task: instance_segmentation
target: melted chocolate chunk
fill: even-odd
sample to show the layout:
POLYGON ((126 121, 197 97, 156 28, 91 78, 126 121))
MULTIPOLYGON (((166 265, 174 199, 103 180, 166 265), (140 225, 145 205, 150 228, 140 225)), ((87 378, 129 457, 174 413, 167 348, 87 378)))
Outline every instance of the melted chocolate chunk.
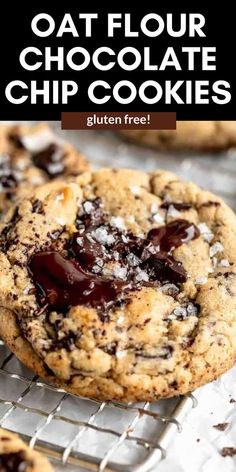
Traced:
POLYGON ((24 146, 22 141, 20 135, 15 132, 11 132, 13 133, 9 134, 8 138, 9 140, 13 145, 16 149, 24 149, 24 146))
POLYGON ((2 187, 3 191, 5 190, 10 191, 8 190, 12 189, 16 188, 17 184, 17 180, 16 179, 12 173, 10 173, 6 175, 0 175, 0 186, 2 187))
POLYGON ((141 266, 143 269, 148 271, 149 275, 149 280, 158 280, 163 283, 164 282, 170 282, 176 284, 178 284, 186 282, 186 272, 181 263, 176 261, 173 257, 169 256, 163 252, 157 252, 159 253, 152 255, 154 256, 148 258, 141 266))
POLYGON ((41 306, 48 305, 53 309, 65 310, 69 307, 81 304, 88 305, 95 307, 100 307, 105 306, 114 300, 121 291, 128 284, 113 280, 105 280, 86 273, 84 272, 79 263, 75 260, 66 260, 58 252, 46 252, 36 253, 31 259, 29 266, 32 273, 34 282, 38 289, 38 295, 41 306))
POLYGON ((20 451, 18 452, 8 453, 0 455, 0 472, 26 472, 26 470, 32 466, 32 462, 27 461, 25 455, 24 451, 20 451))
POLYGON ((33 161, 35 165, 46 172, 51 179, 59 175, 60 175, 64 172, 65 168, 63 160, 64 156, 64 150, 55 144, 50 144, 47 148, 38 153, 33 155, 33 161))
POLYGON ((161 251, 165 251, 168 252, 172 251, 180 246, 184 243, 186 243, 199 237, 200 233, 198 229, 194 224, 189 222, 185 220, 178 219, 171 222, 164 226, 157 228, 152 229, 148 234, 148 238, 152 241, 155 246, 159 246, 161 251))
POLYGON ((82 235, 78 232, 74 233, 71 242, 71 248, 74 254, 81 264, 84 269, 91 271, 94 266, 95 266, 97 258, 106 259, 105 248, 100 244, 88 236, 92 233, 85 231, 82 235))
POLYGON ((37 288, 37 296, 39 304, 48 308, 64 311, 70 306, 81 304, 88 305, 101 309, 116 304, 126 296, 129 290, 138 290, 143 286, 158 286, 162 283, 171 283, 179 285, 187 280, 187 275, 181 263, 175 260, 171 252, 182 244, 198 237, 199 233, 197 228, 193 224, 183 220, 176 220, 162 227, 151 230, 148 234, 146 239, 134 236, 132 233, 123 231, 107 223, 108 217, 102 212, 100 199, 95 200, 84 202, 81 212, 76 223, 78 230, 67 243, 68 257, 66 258, 61 255, 52 247, 33 255, 29 264, 29 268, 37 288), (112 266, 105 267, 108 262, 112 266))
POLYGON ((161 206, 159 207, 162 209, 164 209, 168 210, 170 206, 173 206, 176 210, 181 211, 183 211, 188 210, 192 208, 192 206, 191 204, 182 202, 183 203, 175 202, 163 202, 161 206))

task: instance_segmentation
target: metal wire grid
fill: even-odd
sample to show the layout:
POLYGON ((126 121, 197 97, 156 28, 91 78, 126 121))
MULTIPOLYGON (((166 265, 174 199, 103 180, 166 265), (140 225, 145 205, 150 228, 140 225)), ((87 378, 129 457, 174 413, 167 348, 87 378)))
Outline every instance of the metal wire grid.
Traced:
POLYGON ((1 341, 0 344, 0 385, 4 387, 4 392, 1 391, 0 402, 0 425, 7 428, 17 432, 29 443, 30 447, 45 453, 49 458, 64 465, 66 471, 82 467, 89 470, 104 471, 144 472, 149 470, 165 455, 168 444, 174 434, 181 431, 181 422, 188 410, 197 404, 195 398, 191 395, 180 398, 174 402, 167 400, 165 408, 170 411, 164 414, 155 410, 159 402, 154 406, 146 402, 140 405, 126 404, 89 400, 74 396, 43 382, 35 375, 26 370, 7 349, 1 341), (96 456, 88 453, 83 445, 79 446, 87 431, 95 433, 98 446, 103 435, 107 436, 105 449, 103 453, 96 456), (115 454, 126 444, 131 445, 139 459, 122 464, 114 460, 115 454), (79 411, 88 405, 92 409, 85 420, 73 418, 68 412, 63 413, 63 404, 73 399, 73 407, 79 411), (124 428, 116 428, 112 412, 117 412, 128 418, 124 428), (47 430, 51 425, 54 432, 63 431, 69 426, 68 434, 63 434, 63 443, 55 442, 55 434, 46 434, 47 430), (42 400, 39 395, 43 392, 43 404, 50 393, 54 399, 53 403, 49 409, 42 406, 42 400), (136 432, 140 423, 146 423, 146 430, 151 430, 151 437, 136 432), (31 431, 24 432, 24 426, 32 421, 33 427, 31 431), (20 413, 24 415, 19 421, 13 422, 16 414, 18 418, 20 413), (33 392, 35 406, 30 397, 33 392))

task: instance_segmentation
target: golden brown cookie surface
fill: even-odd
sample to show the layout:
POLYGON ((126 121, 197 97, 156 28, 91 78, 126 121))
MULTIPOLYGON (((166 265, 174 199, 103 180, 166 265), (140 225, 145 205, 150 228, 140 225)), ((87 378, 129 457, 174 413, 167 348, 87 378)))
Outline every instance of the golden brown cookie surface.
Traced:
POLYGON ((151 400, 187 392, 215 378, 234 364, 236 356, 236 217, 221 199, 191 183, 183 182, 171 172, 159 171, 149 174, 132 170, 101 169, 95 172, 84 173, 72 182, 52 182, 34 190, 30 199, 22 200, 14 211, 10 212, 1 228, 0 251, 0 335, 21 360, 43 377, 68 390, 84 396, 125 401, 151 400))

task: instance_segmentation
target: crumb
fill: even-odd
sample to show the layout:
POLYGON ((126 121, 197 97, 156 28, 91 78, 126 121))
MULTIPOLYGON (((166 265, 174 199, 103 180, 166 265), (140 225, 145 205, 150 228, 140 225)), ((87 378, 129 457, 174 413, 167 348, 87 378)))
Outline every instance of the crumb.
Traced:
POLYGON ((223 447, 221 451, 221 455, 224 457, 234 457, 232 456, 236 455, 236 448, 232 447, 223 447))
POLYGON ((214 427, 214 428, 220 431, 225 431, 229 425, 230 424, 226 422, 224 423, 220 423, 212 426, 214 427))
POLYGON ((233 404, 231 403, 236 403, 236 400, 233 398, 231 398, 229 402, 229 403, 233 404))
POLYGON ((195 441, 200 442, 200 438, 196 438, 198 439, 195 441))

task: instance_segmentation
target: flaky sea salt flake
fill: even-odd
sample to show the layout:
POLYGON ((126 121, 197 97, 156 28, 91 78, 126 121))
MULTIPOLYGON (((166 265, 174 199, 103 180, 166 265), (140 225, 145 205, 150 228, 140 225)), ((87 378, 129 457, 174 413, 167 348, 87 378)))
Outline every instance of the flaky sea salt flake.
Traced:
POLYGON ((140 187, 138 186, 131 186, 129 187, 131 191, 135 196, 139 196, 141 191, 140 187))
POLYGON ((200 232, 203 237, 204 241, 208 242, 210 243, 214 237, 214 235, 210 229, 206 224, 207 223, 201 223, 197 225, 200 232))
POLYGON ((121 359, 125 357, 126 357, 127 353, 124 349, 123 351, 117 351, 116 354, 117 359, 121 359))
POLYGON ((123 218, 119 216, 115 217, 113 217, 115 216, 111 217, 110 222, 111 226, 115 227, 122 230, 125 230, 126 228, 124 221, 124 219, 123 218))
POLYGON ((175 314, 176 319, 180 318, 181 319, 185 319, 187 316, 187 312, 186 308, 182 307, 178 307, 174 309, 173 314, 174 316, 175 314))
POLYGON ((217 253, 222 252, 224 251, 224 247, 223 246, 220 242, 217 242, 215 243, 210 247, 209 254, 211 258, 217 254, 217 253))
POLYGON ((159 223, 162 224, 164 223, 164 219, 163 215, 162 215, 158 213, 157 213, 153 215, 152 214, 152 218, 155 223, 159 223))
POLYGON ((136 276, 136 281, 141 282, 147 282, 149 281, 149 277, 147 273, 148 272, 142 271, 144 270, 139 270, 136 276))
POLYGON ((125 267, 118 266, 114 268, 113 273, 116 278, 124 280, 126 278, 127 274, 127 268, 125 267))
POLYGON ((61 217, 54 217, 55 221, 60 225, 63 226, 67 223, 66 222, 65 218, 61 217))
POLYGON ((197 316, 198 312, 198 308, 192 303, 190 303, 192 302, 188 303, 187 307, 187 311, 188 315, 193 316, 197 316))
POLYGON ((208 280, 206 276, 200 276, 196 277, 195 281, 196 285, 204 285, 207 281, 208 280))
POLYGON ((107 229, 103 227, 99 227, 91 233, 92 237, 98 242, 102 244, 105 244, 110 245, 115 242, 115 239, 113 235, 108 233, 107 229))
POLYGON ((180 217, 180 212, 177 210, 176 209, 173 205, 170 205, 167 212, 167 217, 170 218, 176 218, 180 217))
POLYGON ((218 262, 218 267, 229 267, 230 265, 229 261, 226 259, 222 259, 222 260, 218 262))
POLYGON ((83 206, 85 213, 90 214, 93 210, 93 206, 92 202, 88 201, 87 201, 85 202, 84 202, 83 206))
POLYGON ((128 254, 126 258, 129 264, 133 267, 135 267, 139 265, 140 261, 140 260, 135 254, 131 253, 129 254, 128 254))

